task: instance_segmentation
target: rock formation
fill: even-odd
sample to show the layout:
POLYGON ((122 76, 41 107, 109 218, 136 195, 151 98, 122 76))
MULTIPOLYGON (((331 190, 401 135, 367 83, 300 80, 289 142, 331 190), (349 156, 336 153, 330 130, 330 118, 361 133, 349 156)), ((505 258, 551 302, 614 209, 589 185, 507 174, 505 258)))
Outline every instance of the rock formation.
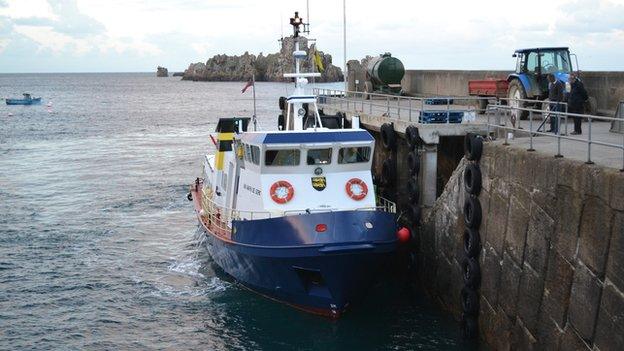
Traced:
POLYGON ((167 77, 169 76, 167 68, 159 66, 157 68, 157 77, 167 77))
MULTIPOLYGON (((192 63, 184 73, 182 80, 205 81, 248 81, 254 72, 257 81, 289 81, 283 77, 283 73, 294 72, 294 60, 292 54, 294 50, 294 37, 283 38, 281 52, 265 55, 261 53, 257 56, 246 52, 240 56, 217 55, 211 58, 205 63, 192 63)), ((319 51, 313 43, 308 49, 308 40, 304 37, 300 37, 300 49, 308 52, 308 57, 300 64, 304 72, 317 71, 314 65, 314 55, 318 52, 324 67, 321 77, 316 78, 315 82, 328 82, 341 81, 343 78, 341 69, 333 65, 331 55, 319 51)))

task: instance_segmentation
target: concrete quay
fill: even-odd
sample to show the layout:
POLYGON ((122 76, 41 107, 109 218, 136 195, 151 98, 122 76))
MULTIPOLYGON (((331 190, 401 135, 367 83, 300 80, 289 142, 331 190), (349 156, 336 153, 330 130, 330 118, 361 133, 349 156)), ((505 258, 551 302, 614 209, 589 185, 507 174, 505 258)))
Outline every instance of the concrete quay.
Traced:
MULTIPOLYGON (((575 136, 568 134, 573 130, 572 121, 562 122, 560 139, 537 128, 544 122, 541 113, 536 113, 533 120, 523 120, 512 126, 505 109, 494 108, 470 121, 457 124, 419 124, 417 116, 423 109, 418 100, 360 99, 351 96, 320 101, 326 114, 345 113, 348 119, 359 115, 361 126, 371 132, 378 142, 374 156, 373 169, 376 179, 384 179, 383 167, 389 159, 396 165, 396 180, 379 186, 382 195, 396 202, 406 225, 410 225, 415 234, 413 248, 418 285, 436 302, 460 321, 467 319, 461 293, 466 289, 466 260, 465 233, 466 227, 465 199, 474 198, 480 204, 482 221, 476 230, 479 241, 476 262, 479 272, 479 284, 474 288, 478 297, 477 321, 479 340, 498 350, 522 349, 577 350, 624 350, 624 183, 624 152, 621 148, 600 146, 596 143, 624 146, 624 134, 611 132, 611 122, 593 120, 591 133, 592 145, 588 155, 589 123, 583 122, 583 135, 575 136), (469 161, 464 158, 464 138, 468 132, 485 136, 480 161, 469 161), (483 186, 478 195, 468 194, 463 175, 468 164, 477 164, 483 186), (398 138, 397 145, 389 150, 382 146, 380 128, 390 122, 398 138), (409 125, 418 127, 421 143, 413 149, 407 144, 405 132, 409 125), (420 156, 420 168, 415 175, 408 166, 408 155, 415 152, 420 156), (411 195, 414 178, 418 183, 418 196, 411 195), (422 209, 418 218, 413 212, 414 204, 422 209), (586 163, 589 154, 592 164, 586 163)), ((453 110, 474 111, 473 104, 456 104, 453 110)), ((432 106, 443 110, 451 106, 432 106)))

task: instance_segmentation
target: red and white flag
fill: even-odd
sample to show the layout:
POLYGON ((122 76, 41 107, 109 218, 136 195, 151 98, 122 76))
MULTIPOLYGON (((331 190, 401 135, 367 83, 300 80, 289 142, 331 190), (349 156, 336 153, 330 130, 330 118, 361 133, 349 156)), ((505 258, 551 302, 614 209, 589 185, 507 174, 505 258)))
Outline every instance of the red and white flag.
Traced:
POLYGON ((253 81, 251 80, 249 80, 241 91, 241 93, 245 93, 248 88, 254 85, 253 81))

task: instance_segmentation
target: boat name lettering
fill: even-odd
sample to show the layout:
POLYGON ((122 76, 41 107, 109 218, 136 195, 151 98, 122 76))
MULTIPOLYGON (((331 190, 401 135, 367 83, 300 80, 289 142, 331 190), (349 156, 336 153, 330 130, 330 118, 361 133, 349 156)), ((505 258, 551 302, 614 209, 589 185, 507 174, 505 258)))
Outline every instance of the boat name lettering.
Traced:
POLYGON ((245 184, 243 184, 244 189, 245 189, 256 195, 260 195, 261 194, 261 190, 255 188, 249 185, 245 184))

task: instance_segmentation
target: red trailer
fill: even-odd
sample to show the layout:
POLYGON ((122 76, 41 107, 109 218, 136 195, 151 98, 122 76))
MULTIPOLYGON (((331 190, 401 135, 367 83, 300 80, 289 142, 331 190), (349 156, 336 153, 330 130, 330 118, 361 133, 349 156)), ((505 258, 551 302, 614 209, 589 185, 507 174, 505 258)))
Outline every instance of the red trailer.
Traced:
MULTIPOLYGON (((496 98, 503 98, 507 97, 507 93, 509 82, 505 79, 486 79, 484 80, 470 80, 468 83, 468 89, 469 95, 473 96, 477 96, 485 98, 489 97, 496 98)), ((479 111, 484 112, 487 107, 488 99, 479 99, 479 111)))

